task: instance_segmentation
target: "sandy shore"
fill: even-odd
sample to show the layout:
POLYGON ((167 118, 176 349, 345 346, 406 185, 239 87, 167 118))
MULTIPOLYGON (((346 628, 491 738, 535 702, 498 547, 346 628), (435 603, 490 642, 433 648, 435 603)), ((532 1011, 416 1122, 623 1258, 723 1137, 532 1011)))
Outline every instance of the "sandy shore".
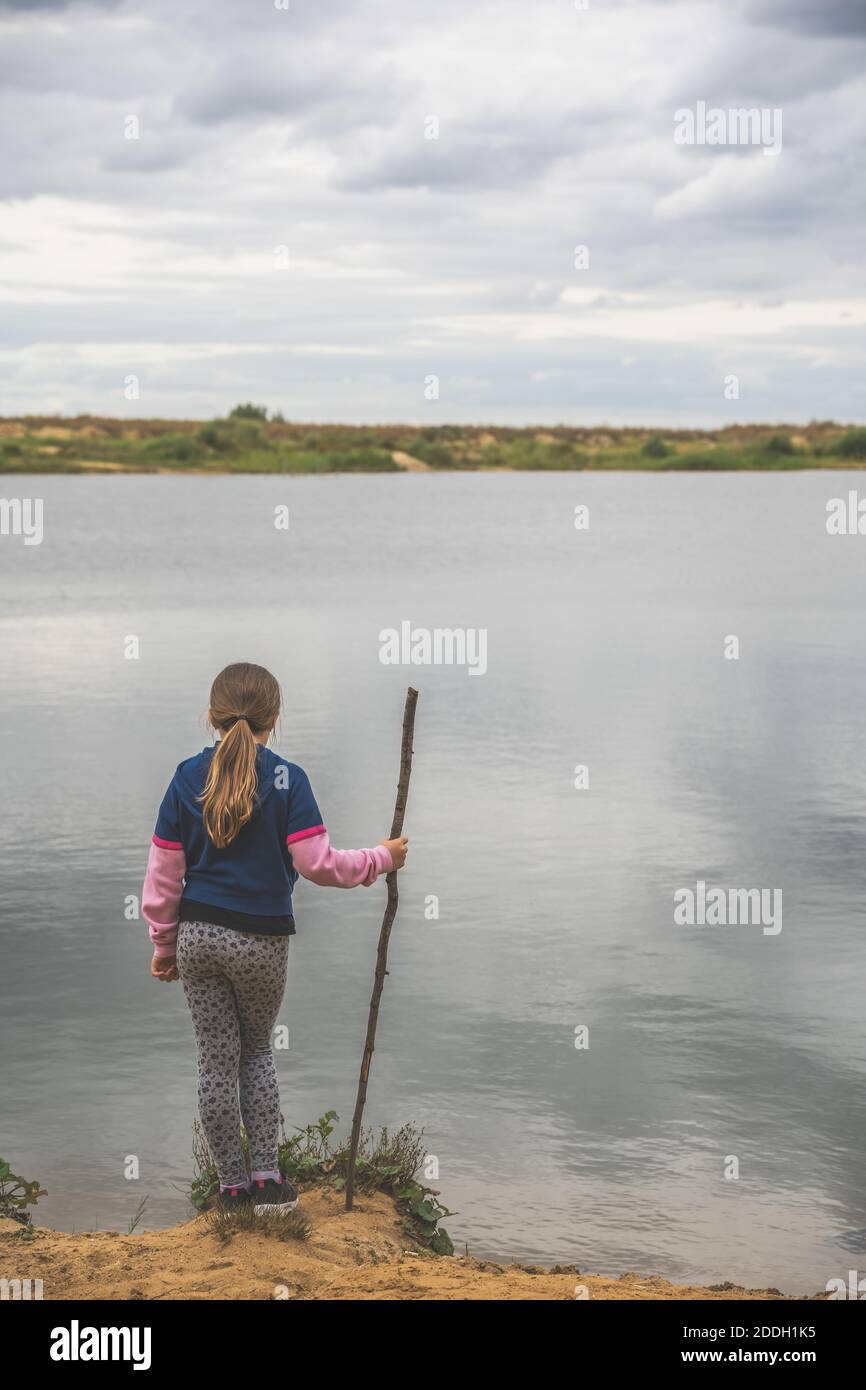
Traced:
POLYGON ((113 1232, 72 1234, 36 1227, 28 1237, 13 1220, 0 1220, 0 1277, 43 1280, 43 1299, 202 1300, 558 1300, 585 1297, 607 1300, 722 1300, 726 1299, 777 1300, 783 1297, 777 1290, 746 1290, 730 1285, 714 1287, 674 1285, 656 1276, 626 1273, 617 1278, 586 1275, 563 1265, 547 1271, 530 1265, 503 1265, 467 1257, 445 1258, 415 1247, 401 1228, 392 1200, 383 1194, 362 1195, 352 1213, 345 1212, 342 1195, 325 1188, 304 1192, 301 1207, 312 1225, 307 1240, 284 1240, 256 1231, 237 1233, 223 1245, 201 1216, 169 1229, 130 1235, 113 1232))

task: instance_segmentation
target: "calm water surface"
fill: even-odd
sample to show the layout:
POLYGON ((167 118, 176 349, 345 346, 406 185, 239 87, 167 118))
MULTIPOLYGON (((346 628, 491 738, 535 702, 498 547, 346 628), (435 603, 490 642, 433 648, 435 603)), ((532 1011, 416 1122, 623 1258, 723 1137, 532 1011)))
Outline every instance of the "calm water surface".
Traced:
MULTIPOLYGON (((277 748, 307 768, 335 844, 371 844, 387 833, 394 799, 403 695, 409 679, 421 689, 408 829, 414 849, 403 879, 367 1109, 370 1123, 423 1125, 457 1245, 475 1253, 813 1292, 866 1257, 864 951, 866 706, 865 539, 826 536, 825 501, 863 483, 861 474, 770 476, 435 475, 309 478, 43 478, 44 543, 0 539, 3 986, 0 1154, 48 1188, 38 1219, 63 1228, 123 1227, 146 1192, 146 1227, 185 1217, 196 1075, 191 1030, 181 990, 151 981, 146 926, 124 919, 126 896, 139 893, 155 811, 176 763, 208 742, 203 718, 210 679, 228 660, 256 659, 281 678, 287 703, 277 748), (784 929, 675 927, 672 892, 701 878, 712 884, 783 889, 784 929), (487 628, 489 672, 381 666, 379 631, 407 619, 417 626, 487 628), (575 504, 590 506, 590 531, 574 531, 575 504), (140 1156, 141 1182, 124 1179, 125 1156, 140 1156), (274 506, 290 506, 290 531, 273 528, 274 506), (722 659, 726 635, 739 636, 740 661, 722 659), (590 767, 590 790, 574 790, 575 765, 590 767), (139 637, 140 659, 124 659, 126 636, 139 637), (724 1180, 726 1157, 739 1158, 739 1181, 724 1180), (577 1026, 589 1026, 589 1050, 574 1049, 577 1026), (439 920, 424 918, 430 894, 439 897, 439 920)), ((292 1048, 278 1057, 286 1124, 303 1125, 329 1107, 351 1117, 384 890, 339 893, 299 885, 284 1013, 292 1048)), ((33 492, 35 481, 4 479, 4 495, 33 492)))

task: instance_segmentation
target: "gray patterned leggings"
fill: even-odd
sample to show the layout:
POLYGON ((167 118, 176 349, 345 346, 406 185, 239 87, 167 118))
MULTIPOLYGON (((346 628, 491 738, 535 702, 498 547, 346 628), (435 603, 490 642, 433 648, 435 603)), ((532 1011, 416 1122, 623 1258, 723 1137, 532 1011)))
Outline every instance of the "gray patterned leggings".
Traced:
POLYGON ((289 937, 256 935, 205 922, 179 922, 176 949, 177 966, 194 1024, 198 1055, 198 1096, 200 1120, 223 1186, 247 1183, 247 1176, 240 1139, 241 1116, 249 1141, 252 1171, 278 1170, 277 1144, 280 1115, 279 1087, 271 1044, 272 1031, 281 1004, 286 981, 289 937))

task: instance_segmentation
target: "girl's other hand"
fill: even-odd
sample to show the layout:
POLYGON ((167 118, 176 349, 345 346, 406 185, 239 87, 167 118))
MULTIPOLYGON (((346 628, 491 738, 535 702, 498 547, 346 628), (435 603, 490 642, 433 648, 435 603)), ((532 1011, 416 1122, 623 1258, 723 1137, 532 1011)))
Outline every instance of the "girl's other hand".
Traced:
POLYGON ((176 981, 179 977, 175 956, 160 956, 154 955, 151 964, 151 975, 155 978, 167 982, 176 981))
POLYGON ((395 839, 389 839, 378 842, 387 847, 392 857, 393 867, 394 871, 398 870, 404 866, 407 855, 408 837, 400 837, 395 839))

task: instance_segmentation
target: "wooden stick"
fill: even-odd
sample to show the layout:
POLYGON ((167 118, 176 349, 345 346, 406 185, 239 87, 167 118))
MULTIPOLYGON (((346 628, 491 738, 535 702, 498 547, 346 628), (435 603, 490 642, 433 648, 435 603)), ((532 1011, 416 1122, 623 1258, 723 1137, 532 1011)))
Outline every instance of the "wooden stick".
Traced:
MULTIPOLYGON (((355 1169, 368 1081, 374 1047, 380 1001, 387 968, 387 953, 392 926, 396 915, 398 903, 397 871, 387 874, 387 903, 380 932, 365 1044, 360 1072, 352 1127, 350 1151, 346 1182, 346 1209, 351 1210, 353 1206, 355 1169)), ((414 723, 418 692, 410 687, 407 691, 403 718, 400 771, 393 819, 389 839, 396 839, 402 835, 412 762, 414 723)))

